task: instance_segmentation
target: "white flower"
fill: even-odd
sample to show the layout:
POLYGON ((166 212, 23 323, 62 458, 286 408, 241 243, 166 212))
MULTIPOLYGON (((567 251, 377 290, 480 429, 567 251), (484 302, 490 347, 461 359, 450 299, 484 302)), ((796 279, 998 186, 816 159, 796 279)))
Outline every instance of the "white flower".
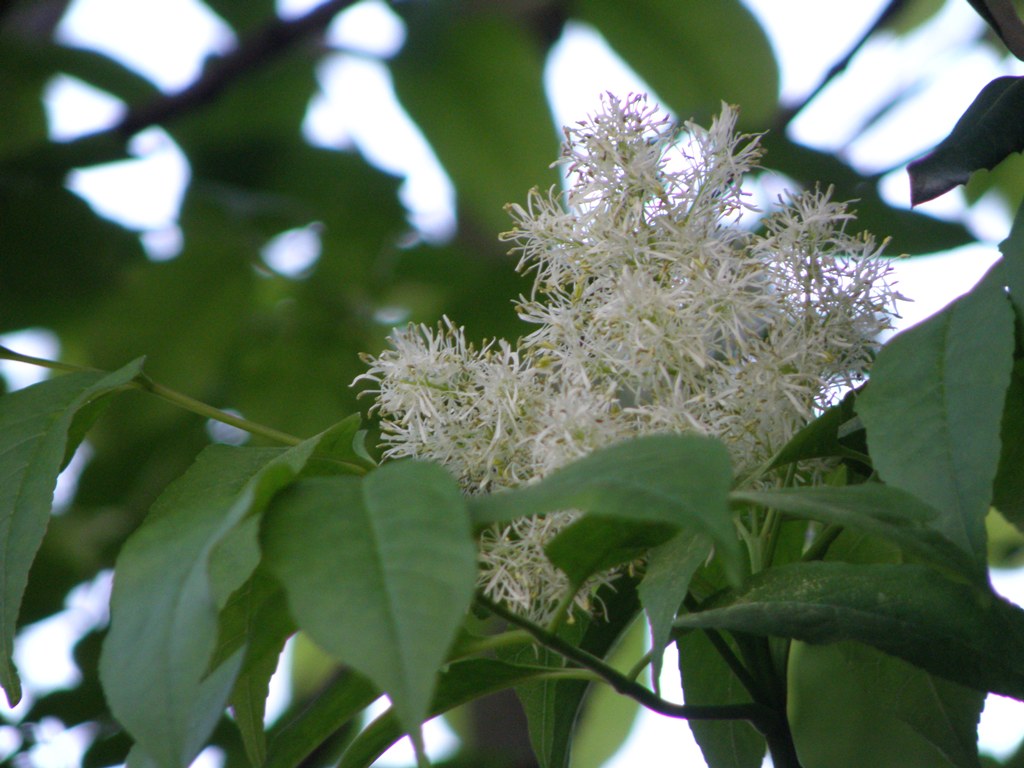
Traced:
MULTIPOLYGON (((533 190, 525 206, 509 205, 515 228, 504 235, 520 255, 518 270, 535 274, 531 295, 520 299, 516 312, 535 329, 514 347, 501 339, 476 350, 466 343, 463 330, 445 318, 436 331, 419 325, 392 334, 391 349, 367 360, 370 370, 359 379, 374 382, 387 457, 416 456, 445 463, 470 494, 528 483, 597 448, 633 436, 656 432, 696 432, 717 436, 728 445, 740 476, 761 466, 841 389, 861 380, 875 351, 877 334, 890 326, 896 295, 884 280, 889 268, 872 239, 845 232, 853 216, 822 189, 789 196, 760 221, 763 235, 739 225, 743 216, 757 213, 747 204, 741 183, 761 155, 757 137, 735 133, 736 111, 726 105, 709 130, 687 122, 681 128, 637 95, 622 101, 608 95, 599 114, 567 130, 562 160, 571 184, 565 196, 533 190)), ((563 598, 569 582, 544 557, 543 545, 575 518, 569 511, 489 531, 481 539, 482 588, 491 596, 536 619, 547 618, 563 598)), ((587 605, 593 587, 614 577, 605 573, 577 596, 578 605, 587 605)))

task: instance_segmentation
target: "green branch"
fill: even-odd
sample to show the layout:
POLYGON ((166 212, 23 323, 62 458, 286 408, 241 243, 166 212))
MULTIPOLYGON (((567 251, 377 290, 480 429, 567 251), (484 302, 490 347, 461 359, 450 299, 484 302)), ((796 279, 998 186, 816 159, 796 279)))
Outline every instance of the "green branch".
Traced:
POLYGON ((29 356, 17 352, 6 347, 0 346, 0 359, 5 359, 10 361, 23 363, 58 371, 67 372, 80 372, 84 371, 95 372, 102 372, 95 369, 83 367, 67 363, 29 356))
MULTIPOLYGON (((720 632, 713 629, 707 628, 702 630, 709 641, 743 687, 754 701, 761 700, 765 698, 761 685, 757 682, 734 652, 720 632)), ((698 612, 700 608, 699 604, 691 595, 687 595, 684 601, 685 607, 692 612, 698 612)), ((672 635, 673 639, 678 640, 678 629, 672 635)))
MULTIPOLYGON (((163 385, 153 380, 145 374, 138 374, 128 386, 148 392, 171 404, 200 416, 220 422, 284 445, 294 446, 302 442, 300 438, 244 418, 209 405, 163 385)), ((80 372, 103 373, 97 369, 25 355, 0 345, 0 358, 63 372, 80 372)))
POLYGON ((537 642, 581 667, 588 669, 619 693, 629 697, 655 712, 674 718, 708 720, 746 720, 764 734, 778 729, 777 717, 771 709, 761 704, 705 705, 676 704, 665 700, 607 664, 601 659, 577 647, 483 596, 477 595, 478 603, 510 623, 528 632, 537 642))
POLYGON ((140 374, 131 382, 135 387, 151 393, 172 404, 196 414, 269 439, 275 442, 292 446, 300 444, 302 439, 214 407, 158 383, 144 374, 140 374))

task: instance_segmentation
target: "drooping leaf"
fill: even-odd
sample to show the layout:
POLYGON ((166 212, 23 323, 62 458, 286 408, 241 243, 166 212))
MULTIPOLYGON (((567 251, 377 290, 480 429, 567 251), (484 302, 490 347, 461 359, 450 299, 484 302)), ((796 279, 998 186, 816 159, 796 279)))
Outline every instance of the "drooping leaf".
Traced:
POLYGON ((942 768, 978 768, 977 724, 986 694, 934 676, 899 659, 860 644, 845 642, 823 646, 792 642, 787 669, 787 715, 802 768, 859 768, 868 764, 876 768, 901 768, 914 765, 942 768))
MULTIPOLYGON (((543 768, 568 768, 568 761, 571 754, 572 733, 588 685, 579 681, 542 681, 525 681, 516 687, 516 692, 527 718, 530 741, 539 765, 543 768)), ((553 670, 561 669, 565 661, 545 648, 522 653, 514 659, 519 663, 528 663, 531 655, 538 664, 546 666, 553 670)))
MULTIPOLYGON (((316 450, 319 436, 290 449, 212 446, 203 451, 186 474, 167 487, 145 521, 124 546, 119 557, 111 603, 111 628, 101 656, 100 675, 112 711, 143 751, 162 768, 188 765, 204 744, 223 711, 244 658, 241 646, 210 672, 209 667, 217 641, 218 608, 211 579, 211 560, 216 549, 247 516, 264 508, 274 494, 293 481, 316 450)), ((244 582, 248 573, 233 577, 244 582)))
POLYGON ((89 372, 74 373, 44 381, 0 398, 0 576, 3 586, 0 602, 2 609, 0 633, 0 682, 12 707, 21 699, 21 682, 11 659, 19 612, 31 565, 39 549, 49 520, 54 490, 58 476, 99 411, 94 404, 132 380, 141 370, 141 358, 113 373, 89 372))
POLYGON ((1003 76, 995 79, 985 86, 955 125, 949 136, 941 142, 932 152, 907 166, 911 181, 911 203, 916 205, 938 197, 958 185, 966 183, 975 170, 993 168, 1010 154, 1024 149, 1024 130, 1018 117, 1024 107, 1024 77, 1003 76))
POLYGON ((1024 611, 985 588, 948 580, 928 566, 826 562, 793 563, 763 571, 751 578, 745 588, 707 610, 682 616, 674 623, 678 627, 704 627, 792 638, 811 643, 828 643, 853 639, 905 660, 929 672, 977 690, 994 692, 1024 700, 1024 611))
POLYGON ((934 527, 983 564, 986 557, 984 519, 989 507, 1000 451, 999 432, 1006 392, 1009 385, 1014 344, 1014 318, 996 265, 977 286, 938 314, 893 338, 881 351, 872 369, 871 381, 858 399, 857 411, 865 425, 873 464, 885 482, 910 492, 940 511, 934 527))
POLYGON ((876 483, 865 483, 858 485, 836 487, 820 486, 758 491, 736 491, 731 494, 731 499, 777 510, 796 517, 838 525, 883 538, 897 545, 907 552, 922 558, 931 565, 983 583, 987 580, 987 569, 944 535, 927 526, 938 517, 938 512, 915 496, 897 488, 876 483))
MULTIPOLYGON (((874 748, 893 738, 885 754, 878 753, 869 763, 888 765, 947 765, 946 758, 955 754, 954 765, 977 765, 976 724, 984 693, 937 677, 902 660, 857 643, 845 642, 822 646, 793 641, 789 643, 787 701, 788 713, 798 753, 812 765, 824 765, 826 751, 837 766, 854 765, 874 748), (836 736, 832 750, 827 750, 822 735, 814 730, 830 718, 837 718, 830 730, 836 736)), ((855 564, 900 563, 904 556, 885 539, 846 528, 830 547, 825 559, 855 564)))
POLYGON ((646 570, 638 589, 639 596, 650 624, 653 687, 658 690, 664 652, 668 643, 672 624, 689 589, 691 579, 697 568, 707 560, 712 550, 711 541, 705 536, 684 530, 649 554, 646 570))
POLYGON ((429 707, 436 676, 472 598, 476 579, 476 550, 461 493, 452 478, 437 465, 411 461, 387 464, 361 480, 345 477, 310 478, 277 499, 265 517, 262 539, 268 564, 284 586, 292 612, 299 626, 324 650, 367 675, 390 695, 404 729, 415 737, 429 707))
MULTIPOLYGON (((429 709, 428 716, 436 716, 473 700, 523 683, 550 674, 551 670, 542 666, 517 665, 489 659, 473 659, 454 663, 447 667, 438 678, 438 685, 429 709)), ((358 735, 344 753, 337 768, 369 768, 387 749, 404 735, 403 726, 392 707, 379 716, 358 735)))
MULTIPOLYGON (((751 696, 744 688, 703 632, 691 632, 678 639, 679 667, 686 703, 697 705, 743 704, 752 702, 751 696)), ((765 739, 746 721, 715 721, 694 719, 687 722, 708 765, 718 768, 757 768, 762 765, 766 749, 765 739)))
POLYGON ((739 546, 725 499, 732 481, 728 452, 718 440, 690 435, 655 435, 622 442, 598 451, 554 472, 539 483, 468 500, 474 521, 479 526, 565 509, 580 509, 590 514, 650 523, 665 523, 694 530, 711 537, 730 577, 738 581, 740 569, 739 546))
POLYGON ((741 107, 740 118, 747 126, 764 127, 775 111, 778 95, 778 68, 766 34, 749 10, 741 2, 716 0, 679 3, 668 0, 636 0, 628 4, 613 0, 577 0, 574 10, 578 18, 596 27, 609 43, 672 109, 677 110, 682 118, 693 117, 702 124, 719 111, 723 100, 741 107), (729 57, 720 55, 726 49, 732 52, 729 57))

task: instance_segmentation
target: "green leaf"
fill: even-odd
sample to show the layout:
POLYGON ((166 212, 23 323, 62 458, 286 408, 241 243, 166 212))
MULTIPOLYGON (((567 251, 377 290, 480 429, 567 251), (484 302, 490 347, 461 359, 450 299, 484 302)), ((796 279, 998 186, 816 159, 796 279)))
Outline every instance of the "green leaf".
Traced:
POLYGON ((523 200, 530 189, 538 185, 542 190, 558 183, 557 174, 548 166, 558 156, 558 141, 543 88, 544 52, 527 33, 526 29, 497 14, 455 14, 442 6, 403 3, 394 9, 404 14, 408 29, 407 43, 391 65, 399 100, 424 133, 456 187, 460 205, 474 216, 483 232, 492 237, 510 226, 503 207, 511 201, 523 200))
POLYGON ((652 676, 655 690, 658 691, 664 651, 669 641, 672 624, 689 589, 691 579, 697 568, 708 559, 712 551, 712 544, 706 536, 687 531, 680 531, 675 537, 651 552, 648 558, 646 571, 638 589, 639 597, 650 622, 651 642, 652 676))
MULTIPOLYGON (((590 688, 584 700, 574 732, 570 757, 570 768, 586 768, 603 765, 620 749, 632 731, 641 706, 638 702, 606 685, 595 685, 590 688)), ((623 673, 628 672, 636 662, 645 655, 645 622, 636 621, 627 630, 606 661, 609 665, 623 673)))
POLYGON ((141 370, 141 358, 113 373, 87 372, 69 374, 39 383, 0 398, 0 552, 0 576, 3 586, 0 601, 2 608, 0 635, 0 682, 12 707, 21 699, 21 684, 12 660, 17 621, 31 566, 41 544, 49 519, 57 478, 90 424, 100 414, 95 404, 133 379, 141 370))
POLYGON ((379 689, 364 677, 350 670, 344 670, 293 718, 284 720, 271 729, 269 745, 264 768, 298 768, 318 748, 337 734, 353 724, 354 719, 380 696, 379 689))
POLYGON ((876 483, 866 483, 852 486, 791 488, 761 491, 735 491, 729 496, 732 500, 777 510, 798 518, 815 520, 845 527, 888 540, 907 552, 924 559, 928 564, 983 583, 987 581, 987 569, 943 535, 927 526, 939 516, 937 511, 913 495, 897 488, 876 483))
POLYGON ((264 508, 275 493, 292 482, 315 451, 319 436, 290 449, 208 446, 187 473, 167 487, 140 528, 127 541, 118 558, 111 607, 111 626, 100 662, 100 673, 110 708, 147 755, 161 767, 187 766, 204 745, 222 713, 244 658, 241 648, 210 673, 209 666, 216 647, 218 611, 210 573, 213 552, 247 516, 264 508))
POLYGON ((898 659, 857 643, 838 643, 820 647, 793 641, 787 667, 787 714, 796 750, 803 768, 903 768, 907 766, 930 766, 952 768, 978 768, 977 725, 986 694, 941 679, 898 659))
POLYGON ((590 514, 650 523, 666 523, 706 534, 713 540, 730 577, 738 583, 740 576, 740 549, 725 499, 732 481, 728 452, 718 440, 690 435, 655 435, 626 441, 597 451, 554 472, 539 483, 468 500, 474 521, 479 526, 565 509, 578 509, 590 514))
POLYGON ((720 111, 722 101, 740 105, 743 124, 761 128, 771 119, 777 105, 778 91, 778 68, 766 34, 746 6, 735 0, 699 0, 683 3, 672 0, 635 0, 627 4, 616 0, 579 0, 574 4, 576 17, 595 26, 609 43, 661 98, 665 99, 684 117, 692 116, 699 122, 705 122, 720 111))
POLYGON ((476 550, 462 496, 453 479, 437 465, 412 461, 387 464, 361 480, 345 477, 312 478, 301 482, 274 502, 264 520, 263 541, 266 560, 285 588, 293 614, 300 627, 324 650, 367 675, 388 693, 407 732, 416 735, 429 707, 438 669, 443 662, 473 596, 476 579, 476 550))
MULTIPOLYGON (((95 215, 86 202, 63 186, 66 167, 53 179, 38 179, 32 171, 10 172, 0 167, 0 209, 6 212, 0 222, 0 331, 14 330, 35 325, 51 328, 81 327, 95 308, 97 299, 114 284, 119 284, 128 268, 144 260, 138 236, 95 215)), ((125 347, 117 350, 119 361, 125 359, 125 347)))
POLYGON ((881 28, 898 36, 904 36, 914 31, 937 14, 944 5, 944 0, 914 0, 908 3, 901 3, 890 7, 894 11, 885 18, 881 28))
MULTIPOLYGON (((573 733, 589 684, 579 680, 542 680, 518 685, 516 691, 527 717, 531 744, 541 768, 567 768, 570 757, 573 733)), ((633 622, 639 607, 634 583, 621 578, 613 589, 603 589, 597 596, 605 610, 608 620, 579 618, 572 624, 563 626, 558 633, 561 638, 600 658, 605 658, 633 622)), ((527 647, 503 659, 521 664, 544 665, 553 670, 563 670, 567 665, 562 657, 546 650, 527 647)))
MULTIPOLYGON (((688 704, 701 705, 746 704, 753 700, 703 632, 690 632, 678 640, 679 664, 685 700, 688 704)), ((689 720, 688 724, 707 763, 715 768, 758 768, 762 765, 766 749, 765 739, 749 723, 742 721, 689 720)))
MULTIPOLYGON (((542 666, 518 665, 487 659, 473 659, 450 664, 438 679, 437 688, 427 716, 432 717, 479 698, 551 674, 551 669, 542 666)), ((338 768, 369 768, 387 749, 404 735, 403 727, 393 708, 389 708, 366 727, 347 748, 338 764, 338 768)))
MULTIPOLYGON (((1014 365, 1006 398, 1001 427, 1001 454, 994 484, 992 504, 1019 529, 1024 531, 1024 360, 1018 359, 1014 365)), ((1010 296, 1016 307, 1018 318, 1024 317, 1024 204, 1017 211, 1010 234, 999 246, 1003 256, 1000 273, 1009 290, 1010 296)))
POLYGON ((1007 394, 1001 429, 1002 450, 994 483, 992 504, 1011 522, 1019 529, 1024 531, 1024 360, 1020 360, 1015 363, 1007 394))
POLYGON ((1024 203, 1017 210, 1009 236, 998 247, 1003 255, 1001 266, 1001 275, 1009 290, 1010 295, 1019 313, 1024 313, 1024 203))
POLYGON ((710 609, 680 617, 674 624, 678 628, 701 627, 793 638, 811 643, 827 643, 854 639, 940 676, 972 688, 1024 699, 1024 612, 987 589, 946 579, 930 568, 922 565, 854 564, 834 562, 807 562, 776 567, 754 575, 742 591, 725 596, 710 609))
MULTIPOLYGON (((537 681, 525 681, 516 687, 516 692, 527 718, 530 741, 540 768, 568 768, 568 762, 571 752, 572 734, 588 685, 582 681, 548 680, 541 679, 537 681)), ((546 649, 530 649, 520 652, 513 660, 524 664, 532 661, 553 671, 564 668, 564 659, 546 649)), ((579 630, 560 633, 566 638, 577 642, 583 631, 579 630)))
POLYGON ((873 366, 870 382, 858 400, 857 410, 867 429, 868 444, 874 466, 884 481, 916 495, 941 513, 934 527, 973 556, 978 563, 986 562, 984 518, 988 510, 1000 452, 999 430, 1007 388, 1010 381, 1014 343, 1014 317, 996 266, 974 289, 931 318, 893 338, 881 351, 873 366))
POLYGON ((664 542, 677 531, 673 526, 658 523, 640 522, 597 517, 585 517, 576 521, 557 535, 545 547, 545 552, 551 562, 569 577, 573 589, 578 589, 592 575, 640 558, 647 550, 664 542))
POLYGON ((263 725, 269 682, 277 667, 280 654, 286 640, 296 629, 284 606, 283 590, 263 569, 256 570, 260 559, 258 536, 260 519, 251 515, 229 532, 211 552, 209 563, 210 588, 215 604, 220 611, 218 619, 218 640, 209 665, 214 670, 243 648, 245 655, 228 702, 239 730, 246 753, 253 765, 261 765, 265 758, 265 738, 263 725))
POLYGON ((981 169, 991 169, 1009 155, 1024 149, 1024 126, 1018 118, 1024 108, 1024 78, 1005 76, 993 80, 985 86, 955 125, 949 136, 941 142, 932 152, 907 166, 911 181, 911 203, 915 205, 931 200, 968 181, 972 172, 981 169))
POLYGON ((771 468, 775 468, 799 461, 817 458, 838 457, 853 459, 863 463, 869 460, 867 456, 845 443, 852 435, 862 433, 863 428, 855 413, 857 391, 851 391, 845 395, 840 403, 827 409, 818 417, 797 432, 772 460, 771 468))
POLYGON ((249 760, 255 766, 263 765, 266 758, 266 740, 264 730, 265 708, 270 679, 276 671, 285 642, 295 631, 295 625, 285 607, 283 589, 263 568, 256 570, 248 581, 234 593, 219 617, 219 639, 210 666, 216 668, 240 648, 245 647, 245 657, 229 699, 229 703, 249 760))

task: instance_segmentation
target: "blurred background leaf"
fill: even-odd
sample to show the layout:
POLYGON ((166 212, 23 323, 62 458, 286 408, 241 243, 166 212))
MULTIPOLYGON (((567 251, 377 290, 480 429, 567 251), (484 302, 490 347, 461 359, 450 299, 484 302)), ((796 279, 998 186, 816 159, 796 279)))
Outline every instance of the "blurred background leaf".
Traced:
MULTIPOLYGON (((780 53, 763 20, 739 0, 637 0, 440 0, 393 4, 339 0, 279 15, 276 3, 221 0, 194 3, 227 30, 224 50, 200 60, 199 77, 172 88, 110 54, 69 44, 61 21, 89 0, 0 4, 0 335, 36 328, 52 334, 63 360, 112 370, 143 354, 152 377, 207 402, 301 436, 311 435, 362 407, 349 383, 361 370, 359 352, 381 350, 391 326, 409 321, 433 324, 446 312, 475 339, 525 334, 511 303, 530 287, 496 235, 511 225, 501 206, 561 181, 555 169, 561 127, 551 103, 550 68, 567 30, 596 32, 679 118, 707 121, 725 101, 740 105, 744 131, 765 132, 770 169, 797 185, 836 184, 838 198, 858 198, 859 225, 893 237, 891 252, 932 253, 974 240, 965 225, 897 207, 880 192, 884 172, 855 164, 844 147, 808 146, 799 139, 797 120, 838 86, 847 50, 831 52, 839 67, 807 98, 780 99, 780 53), (310 139, 311 105, 324 96, 329 66, 339 61, 377 66, 447 174, 454 191, 454 226, 434 231, 417 226, 407 185, 388 164, 343 136, 334 142, 310 139), (114 161, 131 168, 155 146, 168 148, 187 164, 182 200, 160 226, 112 220, 74 188, 83 171, 114 161), (92 135, 56 136, 52 105, 43 98, 61 77, 72 77, 118 99, 115 118, 92 135), (342 22, 368 10, 390 14, 405 40, 395 51, 376 53, 337 39, 342 22), (284 267, 267 254, 283 238, 305 239, 309 251, 300 267, 284 267)), ((165 485, 184 470, 201 447, 220 437, 201 421, 133 392, 118 399, 86 441, 75 491, 62 501, 32 571, 21 625, 61 612, 70 593, 111 566, 121 544, 165 485)), ((96 726, 90 766, 123 761, 128 745, 104 713, 96 682, 96 638, 104 619, 79 642, 76 663, 82 675, 71 689, 39 695, 27 719, 53 714, 68 726, 88 722, 96 726)), ((939 0, 893 1, 867 42, 911 39, 939 13, 939 0)), ((1024 193, 1019 175, 1000 167, 971 181, 969 200, 996 198, 1013 207, 1024 193)), ((913 82, 880 98, 855 130, 872 129, 915 94, 913 82)), ((1001 53, 1000 42, 980 25, 973 42, 1001 53)), ((237 757, 241 749, 226 724, 216 737, 237 757)), ((342 106, 352 116, 368 107, 354 97, 342 106)), ((111 25, 132 22, 125 10, 111 25)))

